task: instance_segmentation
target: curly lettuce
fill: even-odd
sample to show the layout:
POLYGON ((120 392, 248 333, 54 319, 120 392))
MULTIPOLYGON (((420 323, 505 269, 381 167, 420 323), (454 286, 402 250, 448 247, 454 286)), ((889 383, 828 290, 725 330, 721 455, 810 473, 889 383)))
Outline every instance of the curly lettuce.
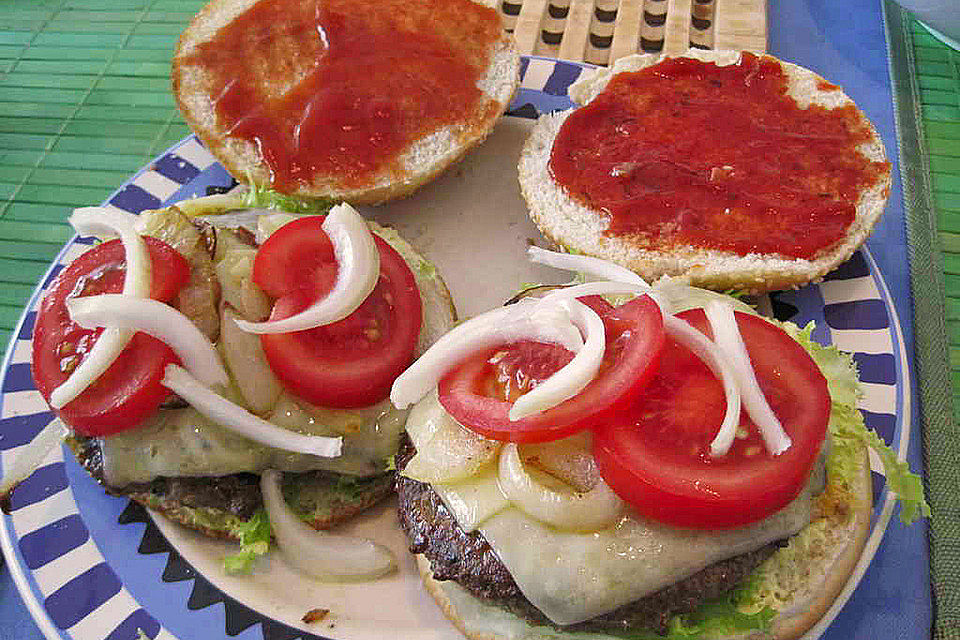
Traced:
POLYGON ((248 207, 276 209, 292 213, 303 214, 326 214, 336 202, 329 199, 309 199, 281 193, 267 187, 254 184, 253 180, 248 180, 249 188, 243 195, 244 205, 248 207))
POLYGON ((261 509, 252 516, 248 521, 239 522, 232 527, 231 533, 239 539, 240 549, 236 552, 224 557, 224 568, 228 573, 237 574, 250 574, 257 558, 268 553, 272 534, 271 526, 265 510, 261 509))
POLYGON ((930 507, 924 496, 922 479, 910 470, 906 462, 898 458, 897 453, 888 446, 877 433, 867 427, 856 403, 862 395, 856 377, 856 367, 850 355, 831 346, 827 347, 819 344, 811 338, 812 324, 802 329, 788 323, 783 324, 792 336, 805 347, 817 363, 827 380, 834 406, 830 429, 834 438, 858 441, 874 452, 881 462, 888 485, 900 504, 900 518, 903 523, 910 524, 920 517, 930 516, 930 507))

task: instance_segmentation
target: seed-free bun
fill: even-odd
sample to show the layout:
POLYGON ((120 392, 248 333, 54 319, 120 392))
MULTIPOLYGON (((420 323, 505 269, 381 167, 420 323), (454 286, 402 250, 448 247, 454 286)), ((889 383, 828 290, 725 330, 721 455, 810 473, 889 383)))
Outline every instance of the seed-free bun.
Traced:
MULTIPOLYGON (((742 256, 732 252, 691 247, 664 249, 641 247, 626 236, 607 235, 608 220, 602 212, 588 208, 575 201, 554 181, 548 166, 552 147, 560 127, 573 110, 541 116, 523 149, 519 164, 519 181, 532 219, 546 237, 559 246, 571 251, 608 259, 632 269, 651 282, 665 275, 687 277, 692 285, 719 290, 740 290, 751 294, 796 287, 818 280, 847 259, 866 239, 884 209, 891 182, 889 170, 860 194, 855 217, 844 238, 812 259, 796 259, 774 254, 751 254, 742 256)), ((779 61, 789 79, 789 94, 802 107, 812 104, 833 108, 852 103, 840 88, 829 84, 812 72, 796 65, 779 61)), ((597 96, 616 72, 640 70, 661 60, 656 55, 637 55, 618 60, 613 67, 587 72, 568 90, 571 98, 581 106, 597 96)), ((736 63, 740 52, 692 50, 684 55, 724 65, 736 63)), ((886 157, 883 145, 875 130, 862 113, 858 112, 873 133, 872 139, 859 149, 870 160, 884 162, 886 157)))
MULTIPOLYGON (((866 450, 859 444, 860 469, 848 486, 829 486, 818 502, 820 513, 808 527, 758 569, 766 604, 778 611, 767 633, 715 636, 710 638, 753 638, 769 640, 795 640, 819 622, 846 585, 864 547, 869 530, 872 498, 872 487, 866 450)), ((530 624, 495 606, 481 601, 453 582, 434 580, 428 560, 422 555, 416 555, 417 566, 426 589, 435 600, 445 615, 468 639, 475 640, 573 640, 584 636, 530 624)), ((597 632, 589 637, 601 640, 607 636, 597 632)))
MULTIPOLYGON (((499 105, 500 109, 488 109, 482 104, 460 124, 445 127, 414 142, 400 155, 401 176, 388 169, 374 176, 371 184, 361 187, 349 186, 340 175, 313 175, 309 183, 302 183, 292 192, 296 195, 367 204, 376 204, 405 196, 433 179, 463 156, 470 149, 485 139, 514 95, 519 83, 520 58, 510 35, 502 31, 502 36, 492 46, 489 65, 477 85, 485 96, 499 105)), ((271 185, 271 172, 254 143, 235 136, 218 123, 214 109, 214 101, 219 91, 203 68, 189 62, 188 56, 195 51, 198 45, 213 38, 220 29, 255 4, 256 0, 212 0, 197 15, 180 37, 172 62, 172 87, 181 114, 194 132, 228 171, 238 180, 267 186, 271 185)), ((286 61, 295 58, 297 52, 293 50, 282 60, 251 64, 251 73, 266 94, 281 95, 296 82, 294 64, 286 61)), ((490 0, 473 0, 480 4, 492 6, 490 0)))

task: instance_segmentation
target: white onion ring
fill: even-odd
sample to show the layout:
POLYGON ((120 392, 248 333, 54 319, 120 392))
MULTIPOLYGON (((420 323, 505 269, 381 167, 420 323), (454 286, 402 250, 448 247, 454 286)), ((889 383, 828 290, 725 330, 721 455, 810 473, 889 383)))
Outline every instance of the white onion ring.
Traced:
POLYGON ((0 496, 5 496, 19 484, 32 475, 43 463, 52 450, 61 443, 69 433, 69 429, 57 418, 53 418, 31 441, 17 450, 17 455, 7 464, 0 482, 0 496))
POLYGON ((402 470, 403 475, 425 483, 434 484, 456 482, 473 476, 484 467, 492 464, 498 456, 501 443, 487 438, 462 425, 438 403, 436 391, 412 409, 407 419, 407 433, 417 451, 402 470))
MULTIPOLYGON (((93 235, 98 236, 119 235, 123 244, 126 265, 122 292, 126 295, 143 298, 149 296, 152 276, 152 267, 145 243, 136 230, 136 216, 123 211, 98 207, 87 207, 75 210, 68 220, 81 235, 93 235)), ((67 379, 51 392, 50 403, 54 409, 60 409, 73 400, 103 374, 128 344, 134 332, 108 326, 101 334, 85 357, 67 379)))
POLYGON ((385 547, 367 539, 333 534, 316 530, 305 523, 288 507, 283 497, 280 484, 280 472, 270 469, 261 474, 260 486, 264 504, 279 551, 287 563, 305 574, 319 579, 341 581, 374 579, 396 569, 396 561, 392 552, 385 547))
POLYGON ((593 453, 593 433, 587 429, 559 439, 536 443, 527 443, 519 445, 519 454, 524 462, 530 461, 538 469, 574 488, 583 491, 593 486, 600 474, 593 453))
POLYGON ((576 353, 573 359, 529 391, 516 398, 507 416, 514 421, 553 407, 582 391, 597 374, 603 359, 605 348, 605 328, 602 320, 597 313, 579 301, 573 299, 559 302, 568 310, 570 318, 585 337, 584 345, 576 353))
POLYGON ((670 279, 665 279, 658 282, 654 288, 664 308, 669 308, 672 313, 677 314, 687 310, 704 307, 707 302, 714 299, 723 301, 734 306, 735 310, 744 311, 750 313, 757 313, 749 304, 725 294, 697 287, 670 279))
POLYGON ((550 291, 539 299, 561 300, 566 300, 595 295, 621 295, 626 294, 639 296, 650 292, 649 288, 639 284, 611 281, 596 281, 559 288, 550 291))
POLYGON ((792 442, 770 405, 760 387, 732 309, 729 305, 714 299, 706 305, 705 312, 713 332, 715 342, 727 361, 731 363, 741 392, 744 407, 750 417, 759 429, 767 450, 773 455, 778 455, 790 447, 792 442))
POLYGON ((622 512, 623 502, 599 476, 590 491, 568 493, 554 490, 536 482, 525 469, 516 443, 507 443, 500 453, 498 481, 502 492, 517 507, 529 515, 543 522, 563 529, 583 531, 596 531, 615 522, 622 512))
POLYGON ((638 295, 648 294, 660 308, 663 314, 672 312, 670 306, 659 294, 656 287, 650 285, 638 274, 629 269, 604 259, 584 255, 555 252, 531 245, 528 250, 528 257, 532 261, 562 269, 577 271, 600 280, 571 286, 552 292, 547 296, 576 297, 591 295, 616 295, 631 294, 638 295))
MULTIPOLYGON (((244 193, 235 190, 228 193, 214 194, 206 196, 188 198, 177 202, 174 206, 190 219, 202 218, 217 226, 213 219, 223 216, 225 218, 235 211, 257 211, 247 206, 244 193)), ((272 210, 260 209, 258 215, 272 212, 272 210)))
POLYGON ((66 302, 71 319, 82 327, 89 329, 99 326, 116 327, 124 330, 141 331, 167 344, 176 354, 188 371, 206 386, 229 385, 228 375, 213 344, 184 314, 169 305, 150 298, 139 298, 118 294, 103 294, 71 299, 66 302))
POLYGON ((702 333, 683 320, 667 314, 664 318, 664 328, 672 338, 690 350, 706 364, 723 385, 726 401, 726 412, 720 428, 710 446, 710 454, 715 457, 720 457, 727 453, 734 440, 739 421, 741 400, 734 373, 717 346, 702 333))
POLYGON ((365 221, 350 205, 344 203, 333 207, 322 222, 322 229, 330 237, 338 267, 336 280, 330 292, 304 310, 281 320, 252 322, 237 318, 236 322, 244 331, 260 334, 284 333, 305 330, 333 323, 345 318, 358 308, 374 289, 379 279, 379 253, 370 230, 365 221))
POLYGON ((576 285, 573 285, 553 290, 543 296, 540 300, 563 300, 595 295, 629 295, 638 296, 646 294, 657 304, 663 315, 670 313, 670 307, 656 289, 642 284, 611 281, 595 281, 576 285))
POLYGON ((260 418, 238 405, 219 395, 201 383, 180 366, 175 364, 169 364, 165 369, 161 383, 176 393, 203 415, 228 429, 259 443, 279 449, 325 457, 337 457, 342 453, 342 438, 336 437, 306 435, 285 429, 260 418))
POLYGON ((650 288, 649 284, 640 276, 633 271, 607 260, 590 256, 552 251, 532 245, 528 248, 528 256, 531 261, 564 270, 581 272, 592 277, 615 282, 638 284, 646 289, 650 288))
POLYGON ((404 409, 418 401, 434 388, 447 370, 459 363, 464 357, 482 349, 518 340, 529 339, 558 344, 576 353, 584 343, 579 330, 570 320, 568 312, 557 305, 543 305, 538 301, 522 301, 516 304, 491 310, 462 323, 443 336, 394 381, 391 390, 390 399, 397 408, 404 409))

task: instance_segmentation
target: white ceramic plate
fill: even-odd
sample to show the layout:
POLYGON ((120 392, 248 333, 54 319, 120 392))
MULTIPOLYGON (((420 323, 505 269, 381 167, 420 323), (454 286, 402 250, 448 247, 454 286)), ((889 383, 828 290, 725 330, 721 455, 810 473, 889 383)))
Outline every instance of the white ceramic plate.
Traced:
MULTIPOLYGON (((369 640, 388 637, 453 640, 460 637, 421 589, 403 537, 396 525, 392 500, 348 527, 391 547, 402 561, 397 575, 364 584, 326 585, 297 577, 281 561, 267 558, 252 576, 230 577, 221 568, 222 557, 232 547, 203 538, 151 515, 126 500, 110 497, 80 469, 69 453, 58 449, 12 494, 10 513, 0 518, 0 542, 21 595, 47 638, 83 640, 145 637, 213 640, 231 638, 278 640, 299 637, 369 640), (308 625, 300 622, 304 614, 315 607, 331 610, 325 621, 308 625)), ((528 241, 541 238, 527 218, 516 181, 516 159, 532 118, 544 112, 569 106, 566 89, 582 70, 579 64, 525 57, 523 86, 505 119, 487 142, 441 179, 408 200, 364 213, 395 227, 437 265, 448 284, 462 317, 502 304, 522 282, 562 282, 567 275, 527 264, 523 255, 528 241)), ((899 323, 885 286, 868 252, 862 251, 819 285, 775 296, 768 302, 778 314, 802 325, 815 320, 818 339, 854 353, 867 392, 861 406, 869 424, 900 452, 905 452, 910 435, 909 378, 899 323)), ((0 403, 0 464, 4 469, 51 417, 30 378, 30 342, 37 301, 52 276, 84 248, 75 241, 68 243, 33 297, 4 361, 0 403)), ((136 213, 232 183, 230 177, 193 137, 171 148, 127 182, 108 200, 111 204, 136 213)), ((879 471, 874 474, 876 498, 871 536, 861 564, 836 608, 842 605, 868 565, 889 519, 892 506, 879 471)), ((819 634, 837 612, 833 610, 813 635, 819 634)))

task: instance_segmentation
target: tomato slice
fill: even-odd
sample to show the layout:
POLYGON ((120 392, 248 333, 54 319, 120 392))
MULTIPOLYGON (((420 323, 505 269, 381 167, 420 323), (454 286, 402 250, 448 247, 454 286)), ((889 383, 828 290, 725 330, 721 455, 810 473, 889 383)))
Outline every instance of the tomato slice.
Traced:
MULTIPOLYGON (((380 278, 372 293, 350 316, 336 323, 304 331, 261 335, 261 343, 271 368, 286 388, 296 395, 316 405, 340 408, 353 408, 371 405, 387 397, 393 381, 413 360, 422 322, 422 304, 414 276, 402 256, 380 237, 373 235, 380 257, 380 278)), ((333 287, 337 270, 332 245, 321 227, 322 217, 307 217, 282 226, 259 248, 254 264, 254 279, 261 288, 278 296, 269 319, 279 320, 301 311, 333 287)))
MULTIPOLYGON (((762 389, 793 443, 790 448, 776 457, 767 453, 756 427, 744 413, 741 418, 742 436, 738 436, 728 455, 711 459, 708 450, 725 413, 725 397, 720 383, 696 355, 668 338, 658 374, 625 412, 595 430, 594 453, 601 474, 614 491, 644 516, 676 526, 709 529, 738 527, 767 517, 795 499, 806 482, 824 441, 831 403, 825 378, 806 350, 779 327, 757 316, 736 312, 736 319, 762 389)), ((702 309, 677 314, 704 333, 713 336, 702 309)))
POLYGON ((491 439, 516 442, 543 442, 561 438, 603 421, 605 415, 616 412, 647 383, 655 369, 665 338, 660 310, 649 296, 641 296, 619 307, 602 306, 596 300, 588 301, 603 319, 606 332, 606 349, 603 363, 597 377, 577 395, 550 409, 513 422, 507 416, 514 399, 567 363, 573 355, 561 347, 534 342, 511 343, 475 354, 444 376, 438 386, 439 401, 450 414, 467 427, 491 439))
POLYGON ((304 290, 315 300, 331 289, 336 278, 337 268, 333 245, 322 227, 324 216, 308 216, 287 223, 270 235, 258 250, 253 265, 253 281, 272 298, 278 299, 298 290, 304 290))
MULTIPOLYGON (((41 303, 33 333, 32 356, 32 371, 35 383, 42 396, 48 401, 53 390, 65 381, 87 354, 103 329, 86 330, 71 321, 65 303, 71 297, 122 292, 125 269, 124 248, 120 240, 110 240, 94 247, 77 258, 57 276, 41 303)), ((170 393, 160 383, 165 365, 178 359, 165 344, 143 333, 137 333, 106 372, 75 399, 57 411, 62 420, 79 433, 92 436, 106 435, 134 427, 153 412, 170 393)), ((167 303, 190 278, 190 266, 180 253, 159 239, 144 237, 152 266, 151 297, 167 303)))

